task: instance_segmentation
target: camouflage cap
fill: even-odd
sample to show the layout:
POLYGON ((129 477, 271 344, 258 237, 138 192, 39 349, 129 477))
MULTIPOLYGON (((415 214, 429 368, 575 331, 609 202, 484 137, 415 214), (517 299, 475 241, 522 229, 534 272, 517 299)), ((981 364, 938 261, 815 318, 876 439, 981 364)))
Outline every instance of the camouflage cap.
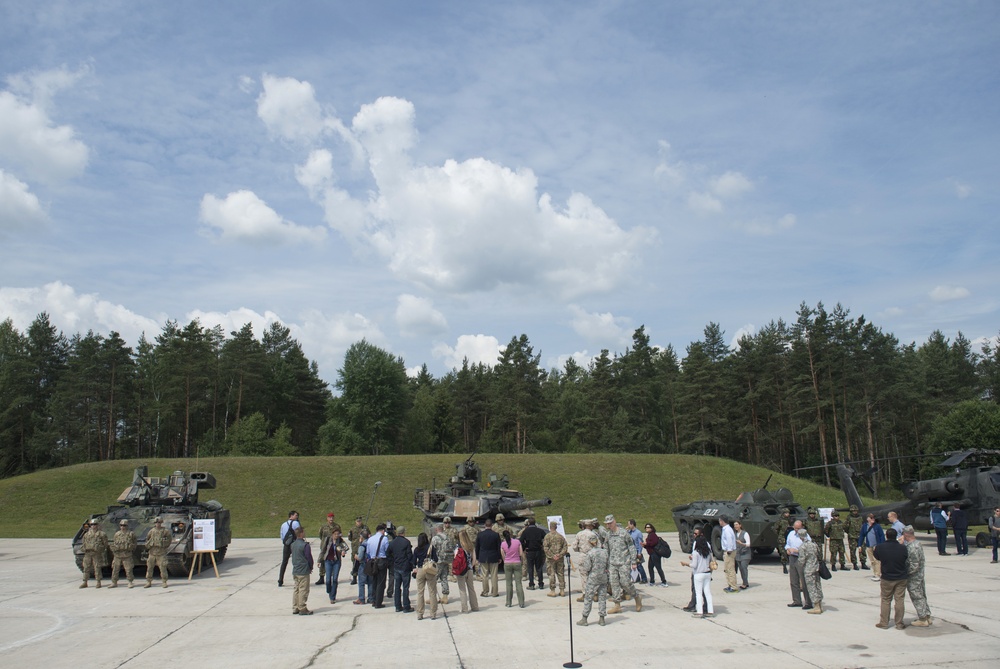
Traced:
POLYGON ((857 505, 853 504, 851 506, 850 504, 849 510, 852 512, 859 511, 859 507, 857 505))
POLYGON ((607 514, 604 519, 604 523, 606 524, 610 523, 615 522, 615 518, 613 514, 607 514))
POLYGON ((497 513, 495 517, 495 521, 499 522, 505 520, 505 515, 501 513, 497 513))
POLYGON ((591 544, 596 546, 598 544, 599 540, 598 536, 597 534, 593 534, 589 537, 588 542, 591 544))
POLYGON ((450 516, 446 516, 443 520, 444 523, 447 524, 451 524, 452 520, 450 516))
POLYGON ((791 512, 790 508, 786 507, 783 507, 782 509, 782 513, 785 514, 790 514, 791 512))
POLYGON ((816 513, 816 509, 815 508, 810 506, 809 508, 808 506, 807 513, 810 514, 814 514, 816 513))
POLYGON ((158 516, 154 519, 154 523, 156 524, 160 524, 163 522, 163 518, 158 516))
POLYGON ((831 517, 839 517, 839 515, 840 515, 838 511, 835 510, 831 512, 831 517))
POLYGON ((799 538, 804 538, 808 536, 808 532, 805 528, 797 530, 797 534, 799 538))
POLYGON ((915 533, 914 527, 911 525, 906 525, 903 529, 903 533, 906 534, 911 535, 915 533))
POLYGON ((121 526, 128 526, 129 524, 128 520, 122 519, 119 524, 121 526))
POLYGON ((476 521, 476 517, 474 516, 468 516, 466 520, 468 524, 474 524, 476 521))

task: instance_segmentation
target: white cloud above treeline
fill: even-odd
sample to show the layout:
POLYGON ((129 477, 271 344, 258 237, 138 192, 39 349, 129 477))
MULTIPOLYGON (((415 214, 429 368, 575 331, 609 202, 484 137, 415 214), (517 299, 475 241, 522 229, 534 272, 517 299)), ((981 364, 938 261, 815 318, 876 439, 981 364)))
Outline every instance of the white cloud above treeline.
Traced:
POLYGON ((209 228, 217 230, 223 239, 230 239, 263 242, 313 243, 322 241, 326 236, 326 230, 321 227, 307 227, 298 225, 284 219, 255 194, 247 189, 229 193, 223 200, 209 193, 202 198, 200 210, 201 219, 209 228))
POLYGON ((554 203, 550 195, 541 191, 535 174, 528 168, 513 169, 482 157, 460 161, 449 159, 441 165, 415 165, 410 153, 418 141, 413 103, 397 97, 383 97, 360 108, 348 127, 318 103, 313 87, 307 82, 264 75, 256 112, 273 136, 292 142, 314 142, 313 149, 295 171, 297 180, 323 208, 327 224, 357 246, 375 250, 395 276, 430 290, 451 293, 490 291, 503 286, 526 287, 568 297, 611 291, 629 280, 640 260, 642 249, 656 239, 653 229, 639 226, 626 230, 583 193, 572 193, 563 205, 554 203), (359 155, 375 188, 356 195, 339 179, 334 168, 334 157, 357 166, 359 155), (314 146, 333 135, 348 154, 336 157, 327 146, 314 146))

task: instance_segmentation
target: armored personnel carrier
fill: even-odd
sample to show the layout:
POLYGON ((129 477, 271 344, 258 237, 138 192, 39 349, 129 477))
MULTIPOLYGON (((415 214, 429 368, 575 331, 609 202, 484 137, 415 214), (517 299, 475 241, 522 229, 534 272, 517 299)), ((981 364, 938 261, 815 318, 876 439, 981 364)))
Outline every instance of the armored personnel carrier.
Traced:
POLYGON ((755 555, 766 555, 771 553, 784 538, 776 536, 773 525, 781 518, 784 507, 790 509, 790 523, 797 519, 806 521, 807 513, 794 499, 791 491, 786 488, 780 488, 773 492, 766 490, 770 476, 764 486, 752 492, 743 492, 734 500, 708 501, 697 501, 674 507, 671 514, 678 529, 680 548, 685 553, 691 553, 693 541, 693 530, 699 527, 704 535, 709 537, 713 552, 718 560, 722 558, 720 516, 726 516, 731 522, 739 520, 750 536, 750 544, 755 555))
MULTIPOLYGON (((189 572, 194 544, 194 519, 215 519, 215 534, 216 562, 222 562, 231 541, 230 512, 215 500, 199 502, 198 498, 200 489, 215 489, 216 479, 211 473, 176 471, 164 478, 148 477, 146 465, 135 469, 132 485, 125 489, 114 504, 107 507, 106 513, 92 515, 90 522, 97 521, 110 540, 118 530, 121 520, 128 520, 129 528, 136 534, 137 544, 135 558, 137 567, 145 565, 147 554, 145 544, 147 533, 153 528, 155 517, 163 517, 163 528, 168 528, 173 536, 167 556, 168 571, 175 576, 185 575, 189 572)), ((77 565, 82 571, 83 556, 82 539, 84 527, 73 538, 72 547, 77 565)), ((109 554, 107 564, 112 564, 109 554)))
POLYGON ((474 517, 480 523, 489 518, 493 519, 498 513, 503 514, 506 524, 516 530, 520 530, 528 518, 534 516, 533 508, 552 504, 550 498, 527 500, 521 492, 509 488, 508 477, 491 474, 484 489, 480 484, 482 476, 480 466, 473 461, 474 454, 464 461, 456 464, 456 474, 450 478, 446 486, 438 489, 415 489, 414 506, 424 513, 423 525, 429 534, 447 517, 452 517, 457 524, 464 523, 468 517, 474 517))

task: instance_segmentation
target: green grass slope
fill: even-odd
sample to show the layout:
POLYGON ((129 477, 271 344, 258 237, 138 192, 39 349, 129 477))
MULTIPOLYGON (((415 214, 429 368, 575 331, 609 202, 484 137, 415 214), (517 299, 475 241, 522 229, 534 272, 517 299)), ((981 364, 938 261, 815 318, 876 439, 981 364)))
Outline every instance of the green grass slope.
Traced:
MULTIPOLYGON (((201 500, 217 499, 232 511, 232 530, 236 537, 275 537, 290 508, 299 511, 309 535, 314 536, 330 510, 346 528, 357 515, 366 516, 376 480, 382 481, 371 509, 371 524, 388 519, 417 531, 422 515, 413 506, 414 488, 445 484, 462 455, 442 455, 355 457, 220 458, 101 462, 68 467, 0 480, 0 537, 70 538, 88 515, 104 511, 131 482, 134 467, 147 464, 150 476, 166 476, 175 470, 212 472, 219 487, 201 492, 201 500)), ((531 498, 551 497, 553 505, 538 510, 538 516, 562 515, 569 531, 575 531, 577 519, 614 513, 621 521, 634 517, 641 524, 651 521, 659 530, 674 531, 671 507, 699 499, 734 499, 741 491, 759 488, 772 472, 734 461, 699 456, 611 454, 575 455, 510 455, 482 453, 475 458, 486 478, 490 472, 509 474, 511 486, 531 498)), ((783 474, 775 474, 767 488, 788 487, 803 506, 846 506, 842 492, 783 474)))

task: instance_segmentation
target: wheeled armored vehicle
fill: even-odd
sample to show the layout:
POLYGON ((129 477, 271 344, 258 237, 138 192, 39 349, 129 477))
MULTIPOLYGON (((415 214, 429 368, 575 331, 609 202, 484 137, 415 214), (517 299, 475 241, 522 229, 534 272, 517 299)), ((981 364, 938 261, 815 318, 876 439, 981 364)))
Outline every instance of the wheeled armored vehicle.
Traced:
POLYGON ((677 506, 672 509, 673 518, 678 530, 680 547, 684 553, 691 553, 693 541, 693 530, 697 528, 710 539, 713 552, 717 559, 722 559, 720 517, 725 516, 732 522, 738 520, 750 536, 750 542, 754 555, 760 556, 770 554, 784 538, 776 535, 774 525, 780 519, 785 508, 790 510, 790 523, 797 519, 805 521, 807 517, 806 511, 794 499, 791 491, 783 487, 771 492, 766 489, 770 476, 764 486, 751 492, 743 492, 734 500, 705 500, 677 506))

